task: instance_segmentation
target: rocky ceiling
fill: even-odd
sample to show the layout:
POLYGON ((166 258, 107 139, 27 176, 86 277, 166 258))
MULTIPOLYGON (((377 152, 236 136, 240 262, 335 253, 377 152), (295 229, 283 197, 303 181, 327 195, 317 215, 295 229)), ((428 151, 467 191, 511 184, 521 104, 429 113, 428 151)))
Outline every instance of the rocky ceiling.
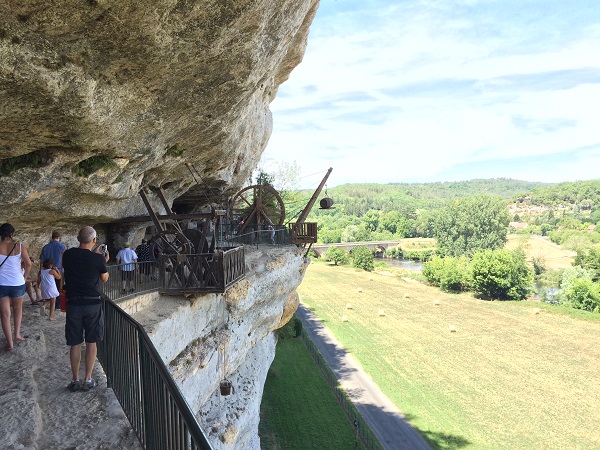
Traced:
POLYGON ((248 179, 267 143, 273 125, 269 108, 279 86, 302 58, 310 25, 319 0, 32 0, 3 0, 0 4, 0 192, 4 213, 0 220, 45 237, 52 228, 111 222, 147 212, 137 192, 150 187, 161 187, 169 202, 191 189, 216 196, 234 192, 248 179))

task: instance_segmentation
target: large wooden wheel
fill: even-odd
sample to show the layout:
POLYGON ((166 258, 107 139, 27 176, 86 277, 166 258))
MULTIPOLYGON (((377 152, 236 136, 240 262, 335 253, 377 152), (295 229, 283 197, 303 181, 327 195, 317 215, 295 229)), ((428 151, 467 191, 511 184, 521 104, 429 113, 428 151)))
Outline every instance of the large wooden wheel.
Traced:
POLYGON ((153 242, 153 250, 152 254, 156 257, 162 254, 170 255, 183 254, 192 254, 193 245, 185 235, 178 231, 169 229, 170 230, 164 230, 154 237, 153 242))
POLYGON ((278 192, 272 187, 268 185, 252 185, 241 190, 233 196, 231 204, 232 220, 239 220, 238 234, 248 231, 262 230, 262 226, 271 225, 283 225, 285 218, 285 207, 282 199, 278 192))

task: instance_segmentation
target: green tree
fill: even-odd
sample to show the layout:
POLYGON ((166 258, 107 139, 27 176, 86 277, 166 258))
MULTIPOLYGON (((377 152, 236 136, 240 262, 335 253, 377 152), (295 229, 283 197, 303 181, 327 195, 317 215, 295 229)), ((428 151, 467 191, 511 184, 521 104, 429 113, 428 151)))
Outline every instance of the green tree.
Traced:
POLYGON ((342 231, 341 236, 341 242, 364 242, 370 240, 370 232, 362 225, 349 225, 342 231))
POLYGON ((586 310, 593 312, 600 310, 600 292, 597 284, 587 279, 579 278, 574 281, 567 293, 567 297, 569 302, 573 308, 586 310))
POLYGON ((542 223, 541 228, 540 226, 542 236, 547 236, 554 228, 553 226, 547 223, 542 223))
POLYGON ((379 211, 373 210, 369 210, 363 215, 362 220, 366 229, 372 232, 377 230, 379 226, 380 219, 380 215, 379 211))
POLYGON ((348 255, 346 251, 340 248, 334 246, 330 246, 323 256, 328 260, 331 260, 336 266, 342 264, 348 264, 348 255))
POLYGON ((503 300, 509 299, 518 300, 525 298, 530 292, 533 282, 533 277, 531 271, 526 263, 524 252, 519 249, 513 250, 500 249, 496 250, 486 250, 474 253, 470 267, 473 290, 487 297, 503 300))
POLYGON ((369 248, 365 246, 357 246, 352 249, 352 255, 353 265, 358 268, 361 268, 366 271, 372 271, 374 268, 374 259, 373 254, 369 248))
POLYGON ((274 182, 275 178, 275 176, 266 172, 261 169, 257 172, 256 179, 256 184, 259 185, 267 185, 272 186, 274 182))
POLYGON ((447 292, 458 292, 468 290, 470 285, 469 262, 469 258, 465 256, 460 257, 448 257, 444 258, 438 257, 434 257, 429 261, 423 264, 422 273, 430 283, 438 286, 443 290, 447 292))
POLYGON ((324 230, 318 232, 318 237, 319 241, 325 244, 330 243, 339 243, 341 242, 341 238, 342 230, 324 230))
POLYGON ((503 247, 505 243, 509 220, 508 209, 503 198, 485 195, 460 199, 455 199, 447 206, 441 210, 436 219, 435 226, 435 235, 438 245, 438 250, 441 255, 456 256, 466 255, 470 256, 479 250, 488 249, 498 249, 503 247))
POLYGON ((595 248, 587 248, 587 249, 579 251, 575 259, 574 264, 590 270, 594 273, 593 281, 597 281, 600 277, 600 251, 595 248))

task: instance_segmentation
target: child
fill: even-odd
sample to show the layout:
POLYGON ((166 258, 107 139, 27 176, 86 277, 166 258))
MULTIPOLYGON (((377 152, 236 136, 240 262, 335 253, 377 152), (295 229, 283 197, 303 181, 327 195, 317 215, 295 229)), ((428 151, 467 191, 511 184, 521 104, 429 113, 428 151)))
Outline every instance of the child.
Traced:
MULTIPOLYGON (((33 266, 36 262, 32 259, 34 258, 30 258, 32 265, 30 272, 30 274, 26 280, 25 279, 26 285, 26 291, 30 299, 30 304, 33 306, 38 304, 41 300, 41 294, 39 290, 39 286, 37 283, 37 279, 33 277, 32 273, 34 273, 33 266)), ((21 264, 21 271, 24 276, 25 270, 24 261, 22 259, 21 264)))
POLYGON ((61 274, 59 270, 55 268, 52 259, 45 259, 42 263, 42 267, 38 275, 38 284, 41 289, 42 299, 42 304, 40 307, 40 315, 45 316, 45 310, 47 305, 50 305, 49 321, 53 321, 57 320, 54 318, 56 298, 59 294, 57 289, 55 280, 61 280, 61 274))

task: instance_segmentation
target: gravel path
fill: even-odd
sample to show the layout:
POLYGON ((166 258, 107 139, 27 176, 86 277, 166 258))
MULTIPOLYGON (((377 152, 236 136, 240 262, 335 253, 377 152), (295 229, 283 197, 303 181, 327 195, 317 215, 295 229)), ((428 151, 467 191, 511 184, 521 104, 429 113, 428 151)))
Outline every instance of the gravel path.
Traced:
POLYGON ((349 354, 345 350, 329 331, 304 305, 300 304, 296 315, 300 318, 307 333, 317 347, 336 376, 341 386, 346 392, 372 430, 386 450, 425 450, 430 448, 420 435, 410 426, 396 406, 385 395, 367 374, 362 369, 357 361, 349 354))

